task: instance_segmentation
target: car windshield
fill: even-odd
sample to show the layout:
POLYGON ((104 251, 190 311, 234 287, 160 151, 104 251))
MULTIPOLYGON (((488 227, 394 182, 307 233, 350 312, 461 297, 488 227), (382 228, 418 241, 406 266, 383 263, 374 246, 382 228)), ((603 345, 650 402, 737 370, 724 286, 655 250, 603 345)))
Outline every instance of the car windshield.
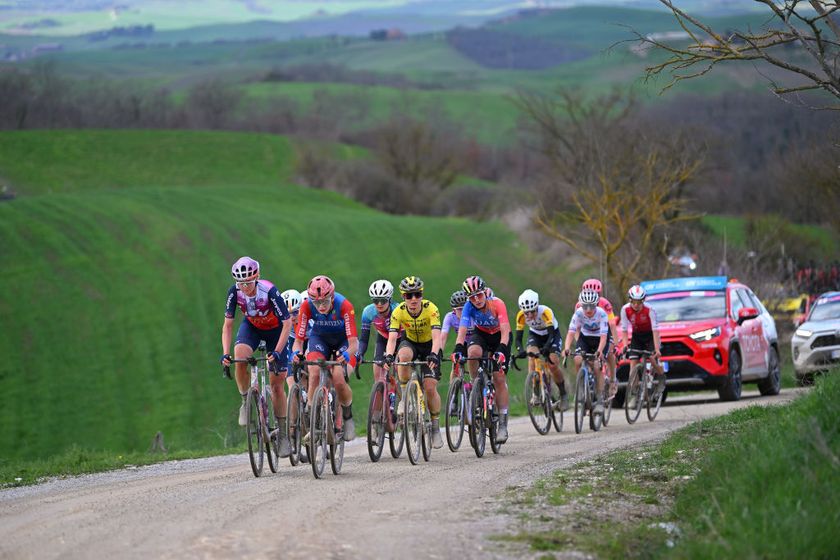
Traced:
POLYGON ((648 298, 647 303, 655 309, 659 321, 667 322, 700 320, 725 317, 726 313, 725 295, 721 292, 684 292, 677 294, 663 294, 648 298))
POLYGON ((840 319, 840 301, 833 302, 829 302, 817 305, 813 309, 809 318, 810 321, 821 321, 833 319, 840 319))

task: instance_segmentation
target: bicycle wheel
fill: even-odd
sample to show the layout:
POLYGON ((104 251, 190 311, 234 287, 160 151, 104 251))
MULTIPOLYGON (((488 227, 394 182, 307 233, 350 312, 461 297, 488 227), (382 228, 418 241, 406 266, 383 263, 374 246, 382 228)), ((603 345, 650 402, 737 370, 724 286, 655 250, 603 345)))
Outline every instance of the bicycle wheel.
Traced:
POLYGON ((612 407, 612 403, 613 399, 609 397, 609 394, 611 383, 608 377, 606 377, 604 385, 604 414, 602 420, 602 426, 607 427, 610 420, 612 407))
POLYGON ((422 433, 421 446, 423 458, 425 462, 429 462, 432 449, 431 432, 431 418, 428 408, 427 406, 422 418, 422 433))
POLYGON ((372 462, 378 462, 382 453, 386 430, 385 416, 386 412, 386 407, 382 405, 385 401, 385 385, 382 381, 375 383, 370 396, 367 426, 367 443, 369 455, 372 462))
POLYGON ((585 382, 585 366, 582 366, 576 378, 575 394, 574 411, 575 431, 578 435, 582 432, 584 417, 586 413, 586 402, 588 389, 585 382))
POLYGON ((326 436, 328 407, 326 401, 326 389, 322 387, 317 390, 311 403, 310 414, 310 425, 308 453, 313 474, 317 478, 321 478, 326 464, 327 446, 327 438, 326 436))
MULTIPOLYGON (((336 424, 337 414, 333 411, 331 407, 328 407, 327 414, 327 427, 329 438, 330 459, 331 469, 334 475, 340 474, 343 463, 345 442, 343 428, 343 420, 340 428, 336 424)), ((334 389, 331 389, 332 403, 338 403, 338 398, 334 389)), ((341 414, 341 407, 337 406, 339 410, 338 414, 341 414)))
POLYGON ((497 441, 497 437, 501 416, 496 404, 494 403, 493 407, 487 411, 487 416, 489 420, 488 425, 488 438, 490 442, 491 449, 494 454, 499 454, 502 444, 503 443, 497 441))
POLYGON ((642 364, 637 364, 629 373, 627 385, 625 389, 625 397, 624 406, 626 418, 629 424, 635 423, 639 416, 644 402, 644 388, 641 376, 643 369, 642 364))
POLYGON ((541 374, 535 371, 531 371, 527 375, 524 386, 524 396, 528 412, 533 425, 537 432, 542 435, 547 434, 551 426, 551 417, 547 403, 548 394, 541 379, 541 374))
POLYGON ((481 458, 485 450, 487 426, 485 415, 483 399, 484 383, 482 376, 480 374, 474 383, 470 399, 470 412, 471 416, 470 429, 470 440, 477 457, 481 458))
POLYGON ((290 450, 289 461, 292 466, 296 466, 300 461, 302 430, 302 408, 300 387, 296 382, 290 388, 287 400, 287 428, 290 450))
POLYGON ((560 408, 562 400, 562 396, 560 392, 560 386, 553 382, 547 374, 547 378, 549 389, 548 393, 551 400, 551 418, 556 432, 562 432, 563 426, 563 412, 560 408))
MULTIPOLYGON (((594 411, 598 396, 596 388, 590 387, 587 393, 587 407, 589 411, 589 423, 591 431, 599 431, 602 424, 602 413, 595 414, 594 411)), ((594 372, 590 372, 591 376, 594 372)))
POLYGON ((250 463, 255 477, 261 476, 263 470, 264 454, 264 444, 263 431, 260 419, 260 413, 259 394, 256 389, 251 388, 248 393, 246 399, 246 407, 248 414, 248 421, 246 425, 246 430, 250 463))
POLYGON ((422 426, 423 419, 418 396, 419 386, 417 380, 411 380, 406 387, 404 398, 404 418, 403 416, 406 449, 410 462, 414 465, 418 464, 421 450, 422 426))
MULTIPOLYGON (((652 394, 648 392, 647 403, 647 416, 650 421, 654 421, 661 407, 663 401, 664 395, 664 389, 655 400, 652 398, 652 394)), ((656 383, 654 379, 651 386, 655 387, 656 383)), ((655 389, 651 389, 652 392, 655 389)))
POLYGON ((261 405, 263 409, 263 416, 265 419, 265 435, 264 433, 265 449, 269 466, 272 473, 277 473, 279 466, 279 447, 280 437, 279 430, 275 431, 277 427, 277 422, 275 418, 272 404, 272 400, 269 387, 263 388, 263 397, 261 400, 261 405))
MULTIPOLYGON (((389 445, 392 457, 395 459, 399 458, 403 449, 405 441, 404 423, 400 421, 400 419, 396 417, 396 412, 392 415, 393 423, 393 432, 389 434, 389 445)), ((402 398, 398 388, 397 393, 397 399, 398 403, 402 398)))
POLYGON ((449 387, 447 396, 445 414, 445 424, 447 444, 451 451, 454 452, 458 450, 462 442, 465 426, 466 405, 464 396, 463 383, 462 378, 454 378, 449 387), (455 434, 452 433, 452 427, 455 431, 455 434))

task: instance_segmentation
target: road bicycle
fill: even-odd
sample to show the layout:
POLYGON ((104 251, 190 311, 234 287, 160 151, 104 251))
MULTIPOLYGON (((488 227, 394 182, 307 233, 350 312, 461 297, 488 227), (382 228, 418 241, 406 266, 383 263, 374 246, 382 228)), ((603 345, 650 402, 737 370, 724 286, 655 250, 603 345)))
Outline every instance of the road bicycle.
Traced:
MULTIPOLYGON (((553 382, 547 363, 541 353, 528 352, 520 357, 529 357, 534 359, 534 370, 529 372, 526 378, 524 386, 524 395, 529 415, 533 425, 539 434, 545 435, 550 431, 552 424, 557 432, 563 431, 563 413, 560 409, 561 396, 559 386, 553 382)), ((514 356, 512 366, 516 369, 521 371, 514 356)))
POLYGON ((431 415, 426 402, 422 384, 422 367, 427 365, 427 361, 414 360, 402 362, 394 362, 394 366, 408 366, 412 368, 410 377, 403 394, 403 413, 402 420, 405 437, 406 451, 410 461, 414 465, 418 464, 421 452, 424 460, 429 462, 432 446, 431 437, 431 415))
POLYGON ((447 392, 445 414, 444 418, 447 444, 451 452, 456 452, 460 447, 464 434, 468 429, 466 422, 467 410, 472 387, 472 383, 469 378, 465 378, 463 369, 457 362, 453 364, 454 372, 447 392))
MULTIPOLYGON (((270 387, 267 381, 268 371, 265 343, 261 341, 254 356, 244 359, 233 359, 231 363, 247 363, 250 367, 250 384, 246 397, 247 422, 245 427, 248 446, 250 464, 255 477, 259 477, 263 474, 264 459, 267 455, 269 467, 273 474, 277 472, 279 464, 279 435, 273 410, 270 387)), ((231 378, 230 366, 224 366, 225 377, 231 378)))
MULTIPOLYGON (((391 456, 396 459, 401 455, 405 440, 404 424, 398 421, 396 409, 398 403, 402 397, 399 384, 388 368, 384 372, 384 380, 375 382, 370 395, 367 425, 367 443, 369 455, 372 462, 379 462, 384 446, 384 440, 387 433, 391 456)), ((385 362, 377 360, 371 363, 382 366, 385 362)))
POLYGON ((302 364, 292 364, 292 373, 294 381, 290 389, 287 400, 288 419, 287 426, 290 449, 289 461, 293 467, 302 462, 308 462, 308 454, 307 447, 302 445, 302 439, 308 428, 305 420, 304 409, 307 402, 306 385, 301 381, 303 369, 302 364))
POLYGON ((653 422, 658 414, 664 397, 664 391, 659 391, 657 397, 653 398, 656 381, 653 374, 650 358, 654 353, 647 350, 628 349, 628 353, 640 354, 640 360, 630 372, 628 378, 627 386, 625 390, 625 400, 624 405, 626 418, 629 424, 635 423, 639 416, 643 406, 646 407, 648 420, 653 422))
POLYGON ((493 367, 495 363, 491 357, 487 356, 480 358, 462 358, 462 362, 471 361, 479 361, 479 365, 470 395, 468 413, 470 442, 478 458, 483 457, 487 439, 489 439, 493 453, 498 455, 502 444, 497 441, 497 434, 501 420, 501 416, 496 401, 495 387, 492 378, 493 367))
MULTIPOLYGON (((596 354, 583 352, 578 350, 574 353, 584 358, 576 378, 574 410, 575 432, 581 434, 583 427, 584 418, 588 412, 590 429, 594 431, 599 431, 602 425, 603 415, 594 411, 595 405, 597 399, 595 374, 602 373, 603 363, 600 359, 596 368, 596 354)), ((566 360, 564 356, 563 367, 565 368, 566 360)))
POLYGON ((344 454, 344 422, 335 389, 332 384, 331 369, 335 366, 341 366, 344 371, 345 379, 347 375, 347 363, 331 360, 319 359, 298 362, 305 366, 316 365, 319 369, 319 383, 315 393, 311 397, 309 412, 310 419, 308 450, 308 457, 315 478, 321 478, 325 467, 327 454, 329 455, 331 468, 334 475, 338 475, 342 469, 344 454))

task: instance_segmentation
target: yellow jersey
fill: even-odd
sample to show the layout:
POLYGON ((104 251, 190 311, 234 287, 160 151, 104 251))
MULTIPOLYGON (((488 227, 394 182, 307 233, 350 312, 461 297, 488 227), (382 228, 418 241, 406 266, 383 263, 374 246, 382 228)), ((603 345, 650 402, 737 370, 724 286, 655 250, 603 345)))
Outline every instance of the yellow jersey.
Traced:
POLYGON ((546 334, 550 325, 556 330, 558 329, 558 323, 552 311, 549 307, 539 304, 536 316, 530 320, 527 319, 524 312, 520 310, 516 317, 516 331, 524 331, 526 324, 532 333, 542 336, 546 334))
POLYGON ((395 332, 404 331, 406 338, 412 342, 423 343, 429 342, 433 340, 433 330, 439 330, 441 326, 440 314, 437 306, 430 301, 423 299, 421 302, 421 312, 415 317, 409 312, 406 302, 400 303, 393 311, 391 315, 389 327, 389 332, 395 332))

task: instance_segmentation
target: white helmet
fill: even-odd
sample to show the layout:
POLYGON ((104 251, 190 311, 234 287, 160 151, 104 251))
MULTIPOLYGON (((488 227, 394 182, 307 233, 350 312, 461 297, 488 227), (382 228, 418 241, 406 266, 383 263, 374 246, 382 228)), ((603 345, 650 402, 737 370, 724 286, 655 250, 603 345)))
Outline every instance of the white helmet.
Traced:
POLYGON ((579 302, 583 305, 597 305, 599 301, 600 297, 596 291, 592 290, 584 290, 580 292, 579 298, 579 302))
POLYGON ((638 285, 634 285, 629 289, 628 294, 628 298, 631 300, 644 301, 646 297, 646 292, 642 286, 638 285))
POLYGON ((520 309, 525 312, 537 310, 539 305, 539 298, 538 293, 530 289, 526 289, 518 298, 518 304, 520 309))
POLYGON ((369 296, 372 298, 391 298, 393 294, 394 288, 392 284, 387 280, 382 279, 373 282, 369 288, 369 296))
POLYGON ((289 313, 293 313, 299 309, 302 301, 302 296, 297 290, 293 289, 289 289, 281 293, 281 295, 288 309, 289 313))

